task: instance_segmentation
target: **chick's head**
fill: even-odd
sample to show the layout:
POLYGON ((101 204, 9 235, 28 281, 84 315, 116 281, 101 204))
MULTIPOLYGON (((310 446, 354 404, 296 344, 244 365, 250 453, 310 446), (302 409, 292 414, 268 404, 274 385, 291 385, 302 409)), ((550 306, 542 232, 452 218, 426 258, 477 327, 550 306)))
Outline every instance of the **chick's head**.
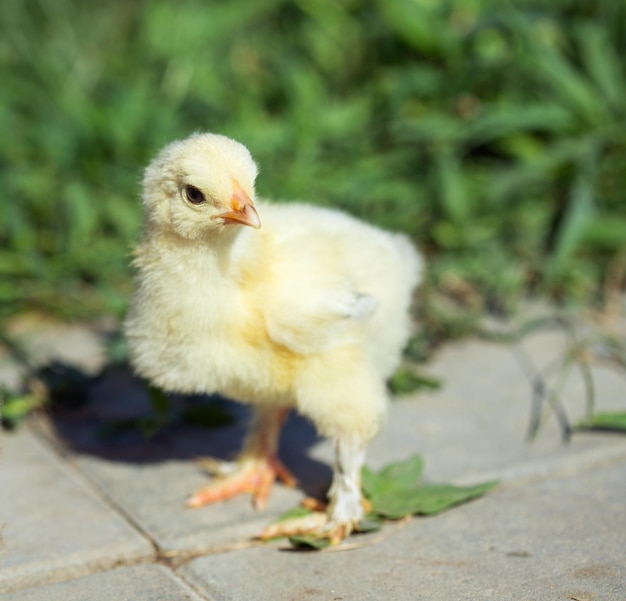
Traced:
POLYGON ((171 143, 162 150, 146 169, 143 181, 143 201, 146 212, 148 226, 173 233, 190 240, 201 238, 243 225, 260 228, 260 221, 254 205, 254 184, 257 173, 257 167, 246 147, 230 138, 215 134, 195 134, 186 139, 171 143))

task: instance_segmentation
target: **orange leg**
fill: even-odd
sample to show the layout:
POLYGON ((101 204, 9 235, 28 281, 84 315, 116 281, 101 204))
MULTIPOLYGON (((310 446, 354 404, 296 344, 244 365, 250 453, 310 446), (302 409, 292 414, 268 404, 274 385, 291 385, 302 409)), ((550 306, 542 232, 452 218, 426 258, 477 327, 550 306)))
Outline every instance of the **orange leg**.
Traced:
MULTIPOLYGON (((194 508, 232 498, 246 492, 253 496, 253 505, 257 510, 265 507, 273 485, 277 478, 289 486, 295 486, 298 482, 288 469, 281 463, 276 454, 280 430, 288 412, 286 409, 260 408, 256 412, 242 453, 233 471, 227 475, 218 477, 208 485, 198 490, 187 499, 186 506, 194 508)), ((220 472, 212 461, 211 471, 220 472)))

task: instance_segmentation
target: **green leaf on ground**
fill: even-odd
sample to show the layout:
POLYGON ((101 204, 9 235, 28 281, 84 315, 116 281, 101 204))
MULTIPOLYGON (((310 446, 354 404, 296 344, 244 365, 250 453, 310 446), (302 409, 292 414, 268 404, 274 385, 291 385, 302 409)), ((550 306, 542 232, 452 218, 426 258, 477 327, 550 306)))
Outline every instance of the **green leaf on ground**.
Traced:
POLYGON ((364 493, 371 501, 375 498, 397 489, 407 489, 413 487, 420 479, 422 475, 424 466, 422 458, 418 455, 413 455, 405 460, 389 464, 384 467, 377 473, 364 466, 362 470, 362 484, 364 493))
POLYGON ((463 487, 443 484, 426 484, 418 485, 412 488, 390 487, 389 491, 376 497, 372 501, 375 513, 382 517, 389 519, 400 519, 409 515, 432 515, 443 511, 457 505, 483 495, 495 486, 498 482, 488 482, 479 485, 463 487))
POLYGON ((590 420, 585 420, 577 424, 577 428, 580 429, 599 430, 626 433, 626 412, 607 412, 593 415, 590 420))
POLYGON ((393 394, 408 394, 417 390, 424 389, 436 390, 440 388, 442 384, 440 380, 431 376, 416 373, 407 369, 399 369, 393 374, 388 383, 389 388, 393 394))
POLYGON ((32 411, 42 406, 42 399, 37 394, 32 394, 16 395, 0 390, 0 424, 7 429, 12 429, 18 426, 28 415, 32 411))
MULTIPOLYGON (((385 519, 395 520, 414 515, 432 515, 481 496, 495 487, 498 482, 492 481, 469 486, 458 486, 447 484, 420 484, 424 466, 423 459, 418 455, 413 455, 407 459, 389 464, 376 472, 364 466, 362 470, 362 482, 363 492, 372 505, 371 511, 359 524, 358 530, 363 533, 377 531, 385 519)), ((293 536, 288 539, 294 547, 319 550, 329 546, 330 541, 326 538, 314 534, 308 535, 293 536)), ((299 508, 282 515, 279 520, 302 517, 309 512, 305 509, 299 508)))
POLYGON ((420 456, 415 455, 405 460, 387 465, 376 474, 364 466, 362 473, 363 491, 372 504, 372 513, 386 519, 399 519, 409 515, 431 515, 485 494, 498 483, 490 482, 466 487, 443 484, 419 484, 423 471, 423 461, 420 456))
POLYGON ((305 549, 312 550, 320 550, 330 546, 330 540, 327 538, 321 538, 310 536, 299 535, 289 537, 289 541, 294 547, 305 550, 305 549))
POLYGON ((371 512, 358 522, 358 533, 368 533, 378 531, 382 527, 383 523, 382 519, 377 515, 371 512))

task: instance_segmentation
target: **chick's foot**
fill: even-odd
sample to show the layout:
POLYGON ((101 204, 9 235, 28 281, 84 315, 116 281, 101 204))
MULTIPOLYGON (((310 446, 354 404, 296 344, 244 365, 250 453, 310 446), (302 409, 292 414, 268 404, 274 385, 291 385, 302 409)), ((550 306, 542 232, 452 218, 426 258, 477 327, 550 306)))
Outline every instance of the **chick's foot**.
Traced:
MULTIPOLYGON (((268 525, 258 536, 259 539, 264 540, 281 537, 300 536, 304 535, 313 538, 328 539, 331 545, 339 544, 353 532, 359 530, 359 520, 346 518, 339 519, 331 517, 332 508, 327 504, 313 498, 305 498, 301 505, 304 509, 308 509, 312 512, 302 517, 288 519, 268 525)), ((364 513, 370 512, 372 508, 371 504, 366 498, 361 498, 361 503, 364 513)))
POLYGON ((275 454, 271 454, 266 457, 260 458, 249 458, 243 459, 236 463, 220 463, 213 460, 204 460, 205 467, 210 471, 217 474, 217 478, 209 484, 197 490, 186 500, 185 505, 191 508, 197 508, 209 504, 230 499, 243 493, 252 494, 254 509, 261 509, 265 507, 273 484, 277 478, 290 487, 297 485, 297 480, 278 458, 275 454))
POLYGON ((331 545, 335 545, 340 543, 349 536, 352 531, 358 528, 357 524, 350 522, 337 522, 332 520, 327 512, 313 512, 303 517, 284 520, 267 526, 257 537, 262 540, 268 540, 279 537, 306 536, 313 538, 328 539, 331 545))

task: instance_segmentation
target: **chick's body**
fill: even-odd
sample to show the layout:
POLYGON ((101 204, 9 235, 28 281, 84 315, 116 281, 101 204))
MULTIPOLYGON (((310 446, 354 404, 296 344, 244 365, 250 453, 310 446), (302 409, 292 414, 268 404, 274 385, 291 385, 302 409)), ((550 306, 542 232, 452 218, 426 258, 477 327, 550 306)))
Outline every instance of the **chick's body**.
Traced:
POLYGON ((299 204, 276 204, 252 201, 256 171, 245 147, 223 137, 205 133, 167 147, 148 168, 143 186, 147 217, 144 236, 136 251, 137 287, 125 327, 135 371, 168 391, 218 393, 259 407, 243 456, 273 456, 284 410, 293 407, 314 421, 320 433, 336 440, 337 461, 331 495, 328 523, 342 528, 341 539, 361 517, 359 473, 365 445, 376 432, 386 410, 385 380, 399 364, 401 351, 410 331, 409 302, 419 276, 420 260, 406 237, 377 229, 337 211, 299 204), (190 188, 202 192, 203 202, 190 201, 190 188), (257 208, 263 225, 258 228, 257 208))

